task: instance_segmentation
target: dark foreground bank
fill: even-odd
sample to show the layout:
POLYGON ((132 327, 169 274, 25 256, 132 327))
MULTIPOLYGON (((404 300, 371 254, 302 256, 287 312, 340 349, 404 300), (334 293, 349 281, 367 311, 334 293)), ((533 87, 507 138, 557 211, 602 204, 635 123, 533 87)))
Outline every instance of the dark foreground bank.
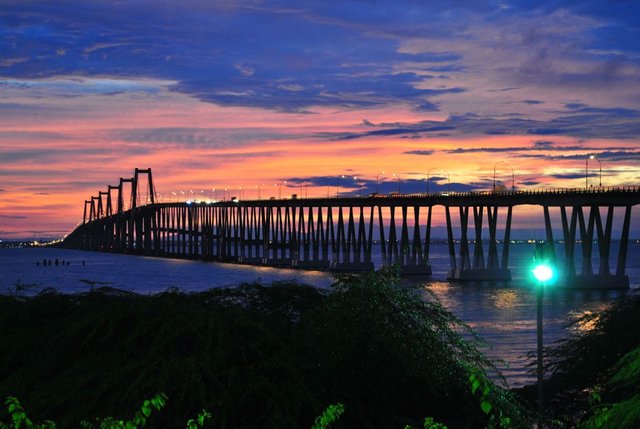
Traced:
POLYGON ((487 381, 483 376, 493 370, 491 363, 477 350, 478 343, 461 337, 467 328, 436 302, 397 286, 397 279, 390 271, 363 276, 345 276, 327 293, 300 284, 281 283, 266 287, 256 284, 195 294, 166 293, 149 297, 106 290, 80 295, 45 294, 30 299, 0 296, 0 397, 17 396, 33 421, 53 420, 61 427, 78 427, 80 421, 109 416, 125 418, 134 414, 143 400, 162 392, 169 398, 164 409, 152 415, 148 427, 182 427, 203 408, 212 413, 211 428, 308 428, 329 404, 342 403, 346 410, 334 427, 421 427, 426 416, 445 424, 450 428, 479 428, 501 418, 513 427, 528 427, 525 412, 510 393, 487 381), (488 387, 471 392, 470 376, 474 374, 488 387))
MULTIPOLYGON (((617 429, 640 429, 640 294, 633 294, 617 300, 603 313, 585 315, 573 323, 589 329, 547 350, 545 354, 545 366, 550 376, 544 384, 548 428, 617 429)), ((536 385, 522 390, 523 395, 529 397, 533 406, 536 396, 536 385)))

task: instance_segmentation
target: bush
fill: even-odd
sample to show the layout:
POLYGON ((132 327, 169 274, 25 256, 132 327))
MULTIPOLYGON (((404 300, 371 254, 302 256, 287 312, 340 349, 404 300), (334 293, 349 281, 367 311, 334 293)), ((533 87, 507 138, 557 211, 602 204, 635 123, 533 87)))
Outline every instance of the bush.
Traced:
MULTIPOLYGON (((140 400, 164 391, 169 399, 163 412, 149 416, 149 427, 180 427, 203 408, 213 412, 212 424, 217 428, 277 427, 282 428, 310 427, 328 404, 344 403, 344 412, 335 427, 402 427, 406 424, 419 424, 426 417, 432 417, 452 427, 483 427, 490 419, 481 409, 469 386, 469 375, 495 370, 489 361, 477 350, 478 340, 464 340, 461 334, 470 330, 424 292, 400 288, 392 270, 374 274, 340 277, 330 293, 294 283, 278 283, 267 287, 256 284, 195 294, 166 293, 151 297, 102 291, 79 295, 48 295, 30 298, 0 296, 0 397, 18 396, 36 420, 52 419, 62 427, 74 427, 78 422, 113 415, 133 415, 140 400)), ((506 391, 490 382, 487 400, 512 420, 514 427, 525 426, 521 409, 506 391)))
POLYGON ((603 313, 584 316, 575 321, 576 324, 593 324, 593 328, 585 333, 571 337, 558 346, 547 351, 545 362, 552 375, 545 383, 545 388, 552 398, 552 406, 550 410, 556 418, 570 425, 576 425, 579 420, 585 420, 585 427, 598 427, 635 428, 640 426, 637 409, 633 414, 628 412, 638 405, 640 390, 639 368, 640 328, 640 296, 636 295, 623 298, 616 301, 603 313), (604 423, 607 418, 617 424, 610 426, 592 426, 604 423), (613 419, 614 414, 627 416, 623 419, 613 419), (590 412, 585 415, 585 411, 590 408, 590 404, 594 405, 590 412), (624 426, 630 419, 636 423, 624 426), (602 414, 606 407, 608 412, 602 414))

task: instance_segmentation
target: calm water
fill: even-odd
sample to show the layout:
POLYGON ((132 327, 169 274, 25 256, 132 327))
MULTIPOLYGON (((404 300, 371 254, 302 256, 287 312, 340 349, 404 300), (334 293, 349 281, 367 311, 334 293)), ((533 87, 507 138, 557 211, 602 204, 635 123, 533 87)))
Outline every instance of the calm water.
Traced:
MULTIPOLYGON (((233 286, 243 282, 259 281, 267 283, 291 279, 324 288, 333 282, 332 276, 325 273, 177 260, 44 248, 28 248, 12 249, 0 248, 0 293, 14 293, 17 289, 23 294, 32 296, 48 286, 65 293, 86 292, 93 287, 108 286, 140 293, 158 293, 174 286, 185 291, 200 291, 215 287, 233 286), (52 262, 45 265, 44 260, 52 262)), ((527 275, 528 265, 534 249, 531 245, 522 244, 512 246, 510 263, 514 280, 506 283, 450 283, 445 280, 449 262, 446 245, 431 245, 431 260, 434 274, 430 277, 405 280, 429 288, 447 308, 476 330, 492 348, 486 351, 490 356, 502 359, 508 363, 508 367, 502 368, 511 387, 530 383, 534 380, 525 371, 526 354, 536 349, 535 294, 527 275)), ((605 308, 610 301, 626 293, 640 293, 640 244, 630 244, 627 267, 632 287, 631 292, 548 289, 544 299, 544 333, 546 346, 571 334, 566 325, 571 319, 587 312, 598 312, 605 308)))

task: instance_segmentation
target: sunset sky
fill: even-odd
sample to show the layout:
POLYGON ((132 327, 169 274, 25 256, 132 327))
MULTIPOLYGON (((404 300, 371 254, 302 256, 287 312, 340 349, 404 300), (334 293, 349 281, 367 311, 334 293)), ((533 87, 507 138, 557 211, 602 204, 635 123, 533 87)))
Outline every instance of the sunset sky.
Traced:
POLYGON ((134 168, 152 168, 157 191, 166 201, 173 192, 224 190, 254 198, 260 185, 262 199, 277 194, 277 183, 286 196, 306 187, 309 197, 334 194, 338 176, 342 192, 375 192, 378 175, 382 191, 423 192, 428 190, 486 190, 492 187, 494 166, 498 183, 519 189, 585 186, 585 161, 590 153, 598 157, 589 162, 589 185, 602 186, 640 185, 640 1, 628 1, 278 1, 172 1, 0 0, 0 239, 60 237, 82 220, 83 201, 132 174, 134 168))

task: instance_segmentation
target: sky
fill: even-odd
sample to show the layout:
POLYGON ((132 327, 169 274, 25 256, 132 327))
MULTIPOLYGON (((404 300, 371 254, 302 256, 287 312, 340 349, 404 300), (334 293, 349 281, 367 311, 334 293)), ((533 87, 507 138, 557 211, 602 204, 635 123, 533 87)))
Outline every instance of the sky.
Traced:
POLYGON ((465 191, 492 189, 495 171, 497 185, 519 189, 640 185, 640 1, 546 0, 528 1, 242 1, 168 1, 0 0, 0 239, 60 237, 82 220, 84 201, 133 174, 134 168, 152 168, 156 191, 165 202, 177 195, 205 194, 218 199, 235 194, 251 198, 304 193, 310 197, 352 193, 465 191))

